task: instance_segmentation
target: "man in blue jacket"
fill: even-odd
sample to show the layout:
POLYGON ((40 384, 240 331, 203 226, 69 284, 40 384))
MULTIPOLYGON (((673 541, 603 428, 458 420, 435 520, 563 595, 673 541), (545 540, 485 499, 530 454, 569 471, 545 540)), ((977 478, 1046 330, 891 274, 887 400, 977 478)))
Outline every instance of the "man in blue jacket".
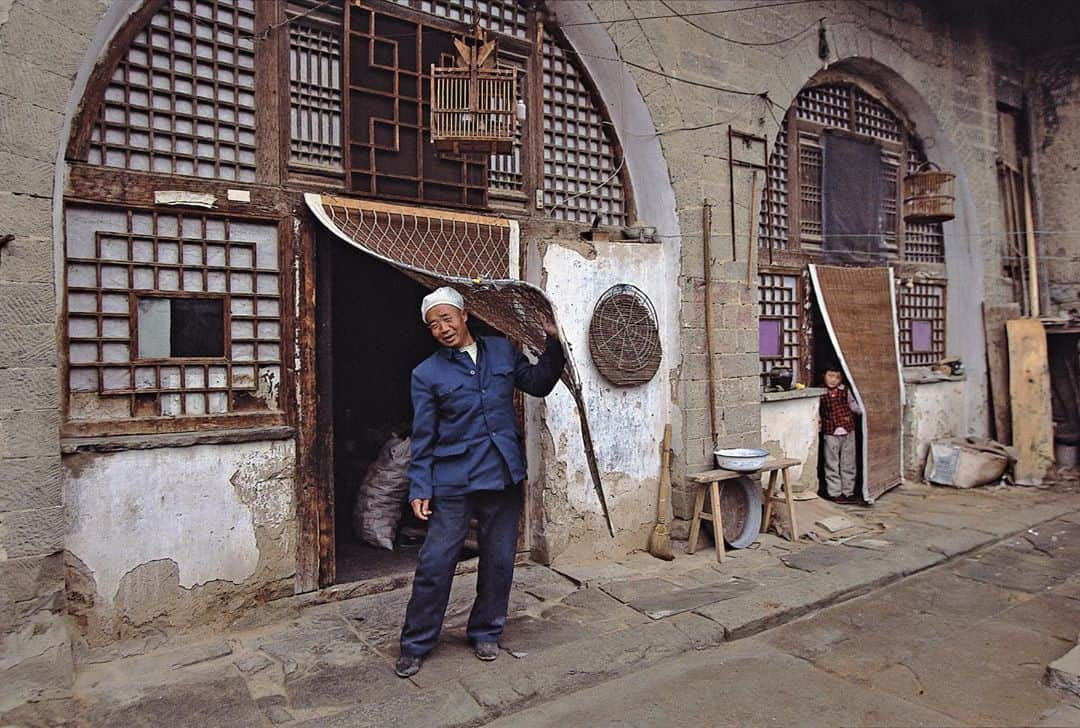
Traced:
POLYGON ((566 363, 555 325, 545 320, 543 326, 548 336, 545 349, 534 365, 504 337, 473 337, 467 326, 468 315, 460 292, 444 286, 422 299, 421 318, 441 347, 413 370, 410 390, 414 410, 409 500, 416 517, 428 522, 427 536, 420 551, 411 596, 406 612, 395 671, 401 678, 417 674, 424 657, 434 648, 440 633, 454 572, 472 517, 477 518, 479 555, 477 593, 466 631, 479 659, 489 661, 498 657, 498 644, 506 619, 513 572, 526 469, 522 438, 518 431, 513 401, 515 387, 537 397, 547 396, 557 382, 566 363))

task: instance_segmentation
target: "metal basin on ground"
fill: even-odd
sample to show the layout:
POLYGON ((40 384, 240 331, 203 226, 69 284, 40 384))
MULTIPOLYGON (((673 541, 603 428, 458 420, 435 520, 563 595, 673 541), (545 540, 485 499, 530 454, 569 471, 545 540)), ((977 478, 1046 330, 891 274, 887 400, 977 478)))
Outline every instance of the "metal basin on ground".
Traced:
POLYGON ((738 478, 726 482, 721 492, 720 508, 723 521, 723 540, 732 548, 739 549, 746 548, 756 541, 760 533, 762 517, 762 497, 760 485, 748 478, 738 478))

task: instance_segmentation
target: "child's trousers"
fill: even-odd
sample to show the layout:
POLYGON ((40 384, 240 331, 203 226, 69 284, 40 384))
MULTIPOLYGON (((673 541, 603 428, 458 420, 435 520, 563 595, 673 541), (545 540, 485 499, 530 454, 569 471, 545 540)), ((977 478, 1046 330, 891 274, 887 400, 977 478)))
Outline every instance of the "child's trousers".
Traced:
POLYGON ((831 435, 824 435, 825 476, 827 491, 830 497, 853 496, 855 491, 856 469, 856 438, 853 434, 839 436, 831 435))

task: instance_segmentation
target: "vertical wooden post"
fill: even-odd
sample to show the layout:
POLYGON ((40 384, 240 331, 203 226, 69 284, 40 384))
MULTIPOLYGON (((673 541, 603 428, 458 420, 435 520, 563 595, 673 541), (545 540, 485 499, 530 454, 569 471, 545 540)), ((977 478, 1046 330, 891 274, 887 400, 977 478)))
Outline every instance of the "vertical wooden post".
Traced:
POLYGON ((1029 315, 1034 318, 1040 316, 1040 299, 1036 244, 1034 232, 1031 194, 1030 161, 1029 157, 1024 157, 1023 164, 1024 209, 1026 238, 1026 252, 1028 260, 1028 272, 1030 304, 1029 315))
POLYGON ((702 233, 703 237, 704 272, 705 319, 707 385, 712 443, 712 447, 716 446, 718 439, 718 431, 716 413, 712 331, 712 296, 711 271, 712 267, 711 242, 712 206, 706 198, 703 203, 702 233))

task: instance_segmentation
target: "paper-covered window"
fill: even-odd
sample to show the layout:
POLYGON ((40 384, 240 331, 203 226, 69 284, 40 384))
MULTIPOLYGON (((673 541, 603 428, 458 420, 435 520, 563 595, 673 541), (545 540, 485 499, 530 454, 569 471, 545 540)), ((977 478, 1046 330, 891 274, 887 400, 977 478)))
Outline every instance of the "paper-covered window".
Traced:
POLYGON ((68 207, 64 297, 66 318, 68 421, 76 422, 218 416, 278 411, 282 367, 281 298, 276 224, 217 217, 203 214, 130 211, 68 207))

